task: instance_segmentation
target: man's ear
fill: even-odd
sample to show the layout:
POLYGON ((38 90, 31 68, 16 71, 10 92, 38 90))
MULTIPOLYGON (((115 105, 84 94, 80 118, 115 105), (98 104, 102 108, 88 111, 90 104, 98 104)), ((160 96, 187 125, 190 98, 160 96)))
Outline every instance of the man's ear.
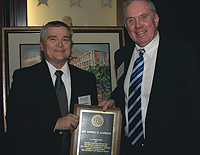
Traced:
POLYGON ((157 13, 155 16, 154 22, 156 26, 157 27, 158 27, 159 21, 159 17, 157 13))
POLYGON ((44 51, 44 46, 42 42, 40 41, 39 45, 40 43, 40 51, 44 51))
POLYGON ((125 27, 127 30, 127 25, 125 23, 125 27))

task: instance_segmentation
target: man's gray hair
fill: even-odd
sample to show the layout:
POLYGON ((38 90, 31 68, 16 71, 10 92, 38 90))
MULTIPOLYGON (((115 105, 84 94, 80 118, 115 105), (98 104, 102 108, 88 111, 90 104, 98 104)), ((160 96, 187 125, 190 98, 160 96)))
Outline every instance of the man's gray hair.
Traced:
POLYGON ((149 7, 152 12, 153 18, 155 18, 155 16, 157 13, 156 14, 156 9, 154 3, 150 0, 127 0, 123 3, 124 9, 124 21, 126 24, 126 17, 125 13, 127 6, 131 3, 135 1, 143 1, 147 2, 147 3, 149 7))
POLYGON ((44 40, 44 38, 46 34, 46 29, 49 27, 65 27, 69 30, 70 38, 71 41, 73 34, 73 32, 69 26, 64 23, 60 21, 51 21, 53 22, 49 22, 44 26, 43 26, 40 32, 40 41, 43 42, 44 40))

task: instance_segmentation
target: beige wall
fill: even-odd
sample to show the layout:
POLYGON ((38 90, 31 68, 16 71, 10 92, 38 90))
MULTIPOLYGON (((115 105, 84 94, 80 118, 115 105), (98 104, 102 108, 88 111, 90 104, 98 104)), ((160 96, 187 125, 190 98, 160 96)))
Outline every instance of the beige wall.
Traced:
POLYGON ((37 0, 27 0, 28 23, 28 26, 41 26, 52 20, 60 20, 62 21, 63 16, 70 16, 72 19, 73 26, 117 26, 117 0, 112 0, 111 3, 112 8, 108 7, 110 6, 104 6, 102 9, 102 4, 101 0, 80 0, 81 9, 79 6, 75 5, 74 4, 71 8, 70 5, 71 4, 70 0, 48 0, 47 2, 49 7, 48 8, 45 4, 41 4, 41 5, 37 7, 39 1, 37 0))

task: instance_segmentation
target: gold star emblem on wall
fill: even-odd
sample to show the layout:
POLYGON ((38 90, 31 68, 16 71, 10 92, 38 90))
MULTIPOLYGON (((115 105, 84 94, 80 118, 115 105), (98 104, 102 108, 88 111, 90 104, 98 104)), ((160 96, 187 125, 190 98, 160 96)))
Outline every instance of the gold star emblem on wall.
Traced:
POLYGON ((101 0, 102 2, 102 8, 105 6, 110 6, 108 7, 112 8, 111 5, 111 1, 113 0, 101 0))
POLYGON ((74 5, 76 5, 80 7, 81 9, 80 0, 70 0, 71 2, 70 8, 71 7, 74 5))
POLYGON ((49 0, 37 0, 39 1, 37 7, 41 5, 42 4, 44 4, 49 7, 47 1, 49 0))

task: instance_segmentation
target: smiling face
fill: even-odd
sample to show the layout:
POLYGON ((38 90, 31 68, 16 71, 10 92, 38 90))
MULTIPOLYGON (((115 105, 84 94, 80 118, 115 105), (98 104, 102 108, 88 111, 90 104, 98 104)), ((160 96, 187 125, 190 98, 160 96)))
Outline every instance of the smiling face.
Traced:
POLYGON ((71 38, 69 32, 70 31, 66 28, 61 26, 59 27, 49 27, 46 29, 46 33, 43 42, 40 42, 40 50, 44 52, 44 55, 47 61, 51 63, 52 65, 58 69, 62 68, 62 67, 66 62, 70 54, 71 48, 71 38))
POLYGON ((128 5, 125 12, 126 21, 125 26, 132 40, 141 47, 147 46, 146 45, 149 43, 156 37, 157 33, 157 29, 159 21, 159 18, 157 14, 156 14, 154 18, 153 17, 152 11, 150 9, 146 1, 134 1, 128 5))

